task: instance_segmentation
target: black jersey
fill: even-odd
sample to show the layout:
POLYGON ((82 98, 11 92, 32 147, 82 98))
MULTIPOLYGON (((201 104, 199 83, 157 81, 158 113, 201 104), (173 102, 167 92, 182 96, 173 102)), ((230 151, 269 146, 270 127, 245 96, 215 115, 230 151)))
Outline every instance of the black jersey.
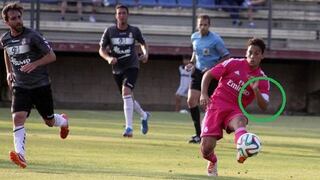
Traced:
POLYGON ((20 71, 20 68, 24 65, 38 60, 51 51, 51 48, 46 40, 37 32, 33 30, 28 28, 24 28, 23 32, 19 35, 15 37, 11 36, 10 31, 7 32, 2 35, 1 40, 2 45, 7 54, 12 65, 13 71, 15 78, 14 77, 13 87, 19 87, 28 89, 32 89, 38 87, 44 86, 50 84, 49 78, 46 66, 40 66, 31 72, 27 73, 20 71))
POLYGON ((129 68, 139 68, 139 63, 137 54, 135 50, 135 41, 137 41, 141 44, 145 44, 145 41, 139 28, 129 25, 127 29, 125 30, 119 30, 115 25, 106 29, 103 34, 100 41, 100 46, 104 48, 109 47, 111 51, 111 56, 116 57, 118 61, 114 66, 113 64, 113 73, 115 74, 119 74, 129 68))

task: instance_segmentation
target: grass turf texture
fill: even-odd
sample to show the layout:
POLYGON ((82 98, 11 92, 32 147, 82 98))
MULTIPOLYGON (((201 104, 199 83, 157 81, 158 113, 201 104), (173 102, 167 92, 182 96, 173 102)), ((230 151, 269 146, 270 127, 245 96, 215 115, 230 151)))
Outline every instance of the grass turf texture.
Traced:
MULTIPOLYGON (((206 161, 201 158, 198 144, 188 144, 187 141, 194 132, 193 125, 189 115, 170 112, 152 112, 150 123, 150 132, 146 135, 142 135, 140 131, 140 122, 139 117, 135 116, 133 138, 129 139, 122 137, 124 123, 122 111, 86 111, 56 110, 67 113, 70 119, 71 131, 69 137, 65 140, 61 140, 59 136, 59 128, 47 128, 34 109, 26 124, 27 138, 26 146, 28 167, 24 169, 20 169, 9 161, 8 152, 13 149, 13 141, 10 109, 0 109, 0 179, 30 179, 34 180, 55 179, 78 179, 201 179, 209 179, 206 175, 206 161)), ((320 160, 320 117, 282 116, 276 121, 271 123, 251 123, 248 127, 249 131, 257 134, 262 141, 262 152, 255 157, 249 158, 243 165, 236 163, 236 151, 233 142, 233 135, 226 135, 218 144, 216 150, 219 161, 218 167, 219 179, 315 179, 319 178, 320 160)))

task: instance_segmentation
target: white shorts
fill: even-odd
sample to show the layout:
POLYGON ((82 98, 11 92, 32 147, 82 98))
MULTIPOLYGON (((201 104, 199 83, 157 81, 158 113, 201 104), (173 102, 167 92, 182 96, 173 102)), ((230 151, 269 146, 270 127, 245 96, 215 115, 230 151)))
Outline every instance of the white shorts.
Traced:
POLYGON ((189 86, 187 85, 185 86, 179 86, 179 87, 176 92, 176 95, 183 96, 183 97, 187 97, 188 95, 189 86))

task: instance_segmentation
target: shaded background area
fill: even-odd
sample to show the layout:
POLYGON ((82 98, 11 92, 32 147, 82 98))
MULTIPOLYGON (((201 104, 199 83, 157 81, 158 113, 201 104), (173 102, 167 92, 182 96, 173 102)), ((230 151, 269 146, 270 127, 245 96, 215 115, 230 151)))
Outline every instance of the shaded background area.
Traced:
MULTIPOLYGON (((320 47, 319 34, 320 21, 319 16, 320 5, 317 1, 291 0, 272 1, 272 16, 270 21, 268 6, 254 11, 256 27, 248 29, 246 9, 240 10, 240 19, 244 24, 238 27, 233 26, 229 13, 221 10, 218 6, 206 8, 196 8, 196 15, 206 13, 212 18, 213 24, 211 30, 219 33, 225 41, 226 45, 231 52, 231 56, 238 57, 244 56, 246 40, 254 36, 267 38, 267 29, 270 23, 272 29, 271 46, 266 52, 266 58, 262 65, 265 72, 268 76, 280 82, 286 91, 287 99, 286 114, 299 113, 320 114, 320 47)), ((55 103, 57 108, 88 109, 102 109, 107 110, 122 109, 122 99, 118 92, 111 73, 111 67, 98 56, 98 43, 104 29, 114 23, 114 6, 101 6, 97 8, 96 23, 92 23, 88 21, 93 6, 89 1, 83 4, 83 11, 84 21, 78 22, 75 4, 69 4, 65 22, 60 20, 60 4, 53 0, 54 3, 41 3, 40 24, 40 30, 50 42, 57 55, 57 61, 49 66, 53 89, 55 103)), ((135 96, 147 110, 174 110, 174 95, 179 82, 178 68, 184 55, 191 55, 190 33, 192 33, 193 17, 192 7, 151 7, 131 6, 129 22, 141 28, 150 47, 150 62, 141 65, 141 69, 135 91, 135 96)), ((9 106, 10 104, 6 90, 5 80, 6 76, 1 52, 0 76, 1 92, 1 106, 9 106)), ((271 89, 271 104, 268 113, 273 113, 278 109, 282 101, 280 91, 272 84, 271 89)), ((31 10, 30 3, 22 3, 26 10, 24 16, 26 26, 30 25, 30 14, 31 10)), ((0 34, 7 30, 4 24, 0 22, 0 34)), ((255 105, 249 106, 249 111, 258 112, 255 105)))

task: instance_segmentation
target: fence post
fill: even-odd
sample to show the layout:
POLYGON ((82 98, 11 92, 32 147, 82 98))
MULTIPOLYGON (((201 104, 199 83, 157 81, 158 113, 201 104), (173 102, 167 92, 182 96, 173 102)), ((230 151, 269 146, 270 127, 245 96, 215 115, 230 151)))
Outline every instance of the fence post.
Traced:
POLYGON ((267 45, 267 49, 270 50, 271 50, 272 38, 272 0, 268 0, 268 34, 267 45))
POLYGON ((34 4, 34 0, 31 0, 30 3, 31 8, 30 15, 30 28, 32 28, 33 30, 34 26, 34 11, 35 9, 34 4))
POLYGON ((40 29, 39 30, 40 18, 40 0, 37 0, 37 2, 36 6, 37 4, 36 9, 36 30, 39 31, 40 29))
POLYGON ((197 0, 193 0, 192 3, 193 1, 192 8, 192 33, 194 33, 196 28, 195 29, 196 25, 196 10, 197 6, 196 8, 197 2, 197 0))

